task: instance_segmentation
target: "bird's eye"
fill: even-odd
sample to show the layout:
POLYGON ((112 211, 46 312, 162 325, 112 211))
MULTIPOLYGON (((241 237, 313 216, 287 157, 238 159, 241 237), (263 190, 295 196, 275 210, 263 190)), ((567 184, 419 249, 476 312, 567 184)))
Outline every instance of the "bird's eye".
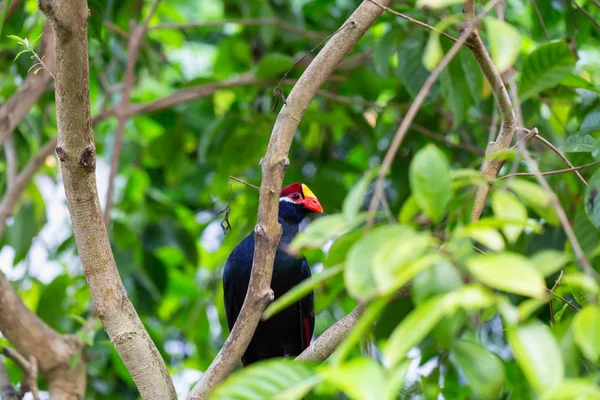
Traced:
POLYGON ((293 200, 297 200, 300 199, 300 195, 297 193, 293 193, 295 194, 291 194, 293 195, 291 196, 293 200))

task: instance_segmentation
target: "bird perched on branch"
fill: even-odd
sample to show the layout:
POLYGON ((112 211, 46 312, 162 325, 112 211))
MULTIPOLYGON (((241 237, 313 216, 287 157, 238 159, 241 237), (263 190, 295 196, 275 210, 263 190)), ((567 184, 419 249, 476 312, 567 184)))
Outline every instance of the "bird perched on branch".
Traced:
MULTIPOLYGON (((309 346, 314 328, 314 299, 312 291, 309 295, 265 321, 260 322, 242 359, 244 366, 263 359, 288 356, 296 356, 309 346)), ((300 223, 310 213, 323 213, 323 208, 313 193, 305 184, 295 183, 282 189, 280 194, 278 219, 282 229, 282 235, 275 256, 271 286, 276 299, 280 297, 294 286, 312 275, 307 260, 303 256, 294 257, 282 250, 282 245, 288 245, 298 232, 300 223)), ((254 234, 250 233, 232 252, 226 262, 223 278, 224 300, 229 329, 231 330, 241 310, 249 284, 255 245, 254 234)))

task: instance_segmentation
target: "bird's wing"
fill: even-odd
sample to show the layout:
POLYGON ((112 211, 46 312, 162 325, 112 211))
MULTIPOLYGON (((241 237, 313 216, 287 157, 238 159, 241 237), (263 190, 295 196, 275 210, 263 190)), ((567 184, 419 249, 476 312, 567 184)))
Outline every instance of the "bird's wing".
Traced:
MULTIPOLYGON (((303 340, 304 348, 307 348, 310 344, 314 329, 315 320, 314 303, 314 292, 312 291, 300 301, 301 305, 302 316, 303 340)), ((301 266, 301 271, 304 279, 309 279, 311 276, 311 271, 306 258, 303 258, 301 266)))
POLYGON ((232 269, 229 258, 224 269, 223 279, 224 303, 229 329, 231 331, 241 310, 241 304, 243 304, 243 298, 241 302, 237 295, 239 295, 235 289, 235 279, 232 275, 232 269))

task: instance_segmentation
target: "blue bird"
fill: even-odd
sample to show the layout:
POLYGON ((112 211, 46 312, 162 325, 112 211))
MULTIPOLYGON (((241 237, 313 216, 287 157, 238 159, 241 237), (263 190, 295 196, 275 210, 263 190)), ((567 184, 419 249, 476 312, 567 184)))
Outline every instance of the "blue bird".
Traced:
MULTIPOLYGON (((295 357, 310 345, 314 327, 314 297, 312 293, 265 321, 260 322, 241 361, 245 366, 260 360, 277 357, 295 357)), ((305 256, 294 257, 282 250, 282 246, 288 245, 297 234, 302 220, 310 213, 322 213, 323 209, 313 192, 304 184, 296 183, 283 188, 280 194, 278 219, 282 229, 282 235, 275 257, 271 285, 276 300, 297 284, 311 276, 311 271, 305 256)), ((241 310, 249 284, 255 244, 254 233, 252 233, 233 249, 225 265, 223 277, 224 302, 230 332, 241 310)))

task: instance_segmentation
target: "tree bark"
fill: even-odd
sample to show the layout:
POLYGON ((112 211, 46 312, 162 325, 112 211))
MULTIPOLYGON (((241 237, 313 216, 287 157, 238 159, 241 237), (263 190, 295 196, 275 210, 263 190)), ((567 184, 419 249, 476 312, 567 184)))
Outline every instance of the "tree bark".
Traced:
MULTIPOLYGON (((219 382, 228 376, 245 351, 253 335, 264 309, 273 295, 270 286, 275 252, 281 233, 281 228, 278 222, 279 197, 286 168, 289 163, 287 156, 295 133, 306 109, 319 89, 367 30, 381 14, 383 10, 369 1, 365 0, 348 19, 314 59, 295 85, 277 117, 266 153, 260 163, 262 168, 262 180, 260 188, 258 219, 255 229, 255 243, 254 258, 249 287, 243 307, 231 333, 217 356, 187 399, 205 399, 219 382)), ((390 0, 380 2, 385 5, 389 4, 390 0)))
POLYGON ((92 295, 94 309, 144 399, 170 400, 177 397, 165 364, 135 310, 121 281, 111 249, 100 206, 96 184, 96 155, 92 133, 90 111, 87 30, 89 11, 85 0, 39 0, 39 6, 51 23, 55 33, 56 70, 55 75, 58 140, 56 151, 60 164, 71 221, 84 272, 92 295))
POLYGON ((69 363, 70 357, 83 349, 84 343, 74 335, 61 335, 47 325, 25 306, 2 272, 0 272, 0 331, 17 350, 21 354, 27 358, 31 356, 35 357, 38 363, 40 371, 47 379, 51 398, 59 400, 78 400, 84 398, 86 382, 86 372, 82 356, 74 369, 70 368, 69 363))

